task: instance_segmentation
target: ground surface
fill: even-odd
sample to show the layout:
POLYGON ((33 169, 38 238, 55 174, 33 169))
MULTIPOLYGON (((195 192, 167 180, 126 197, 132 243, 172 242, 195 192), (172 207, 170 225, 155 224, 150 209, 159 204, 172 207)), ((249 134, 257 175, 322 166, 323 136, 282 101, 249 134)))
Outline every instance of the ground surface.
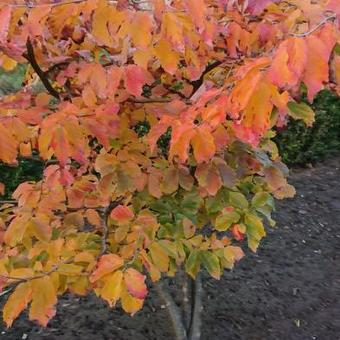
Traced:
MULTIPOLYGON (((226 273, 221 281, 205 280, 205 290, 202 340, 228 339, 263 340, 281 339, 290 340, 318 339, 323 340, 340 340, 340 158, 338 157, 312 169, 294 171, 291 181, 296 187, 298 193, 295 199, 286 201, 277 205, 277 212, 278 229, 271 230, 256 255, 249 254, 232 272, 226 273)), ((155 297, 147 299, 144 309, 132 318, 118 310, 110 310, 105 304, 94 297, 86 298, 65 297, 60 302, 56 316, 49 324, 47 330, 33 325, 22 316, 9 331, 0 325, 0 339, 99 340, 104 339, 131 340, 169 340, 173 339, 168 319, 167 310, 161 307, 162 302, 155 297)))

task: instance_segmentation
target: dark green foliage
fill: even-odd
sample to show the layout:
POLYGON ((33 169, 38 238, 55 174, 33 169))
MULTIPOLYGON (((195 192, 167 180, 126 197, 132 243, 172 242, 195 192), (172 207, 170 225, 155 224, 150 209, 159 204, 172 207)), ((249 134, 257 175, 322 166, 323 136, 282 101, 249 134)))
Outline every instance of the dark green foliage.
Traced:
POLYGON ((316 119, 313 127, 307 128, 303 122, 297 121, 291 119, 287 126, 283 130, 279 131, 275 141, 278 145, 279 150, 283 161, 289 165, 304 165, 308 163, 312 163, 317 161, 321 161, 326 157, 332 154, 340 151, 340 97, 329 91, 324 90, 319 93, 312 106, 316 114, 316 119))
POLYGON ((30 160, 24 159, 19 161, 19 165, 15 167, 5 165, 0 162, 0 182, 4 183, 6 188, 5 195, 3 198, 8 199, 10 198, 12 193, 20 183, 27 181, 36 181, 41 179, 44 167, 42 162, 38 160, 30 160))

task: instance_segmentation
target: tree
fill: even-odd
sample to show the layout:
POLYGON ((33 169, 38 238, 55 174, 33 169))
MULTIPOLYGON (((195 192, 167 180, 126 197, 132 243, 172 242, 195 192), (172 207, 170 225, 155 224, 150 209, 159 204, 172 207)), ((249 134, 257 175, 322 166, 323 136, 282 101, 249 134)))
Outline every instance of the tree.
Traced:
MULTIPOLYGON (((133 314, 142 308, 147 293, 146 276, 155 282, 180 270, 196 278, 202 266, 214 278, 219 279, 224 269, 230 269, 244 254, 241 241, 246 240, 251 251, 256 251, 260 241, 266 234, 264 223, 275 226, 271 216, 275 200, 293 196, 295 191, 287 182, 288 170, 280 160, 273 138, 272 127, 284 125, 288 118, 303 119, 310 126, 315 119, 310 106, 299 102, 299 93, 307 90, 309 102, 328 83, 331 63, 333 89, 339 90, 338 20, 339 8, 337 0, 315 2, 308 0, 271 1, 213 0, 117 0, 24 1, 19 0, 0 3, 0 63, 5 70, 13 70, 18 63, 27 65, 24 85, 17 93, 3 96, 0 106, 0 161, 16 166, 19 158, 33 158, 45 161, 42 181, 21 183, 13 194, 13 201, 3 201, 0 212, 1 243, 0 280, 1 288, 12 287, 2 313, 8 327, 28 305, 30 318, 45 326, 54 313, 58 296, 68 291, 83 295, 93 291, 113 306, 118 302, 127 313, 133 314)), ((179 338, 199 338, 200 303, 195 303, 184 324, 166 291, 161 292, 168 301, 179 338)), ((193 292, 200 292, 200 280, 191 282, 193 292)))

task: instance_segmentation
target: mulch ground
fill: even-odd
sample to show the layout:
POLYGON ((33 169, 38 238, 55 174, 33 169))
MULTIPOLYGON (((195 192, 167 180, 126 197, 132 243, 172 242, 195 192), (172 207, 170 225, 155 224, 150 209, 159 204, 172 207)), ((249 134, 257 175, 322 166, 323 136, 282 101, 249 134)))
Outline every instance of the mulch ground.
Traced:
MULTIPOLYGON (((202 340, 228 339, 263 340, 281 339, 290 340, 318 339, 323 340, 340 340, 340 158, 336 157, 314 168, 293 171, 290 181, 297 188, 297 195, 294 199, 278 202, 276 217, 278 227, 269 231, 257 254, 250 254, 238 264, 232 272, 227 272, 219 282, 208 278, 204 282, 205 289, 202 340)), ((85 298, 66 296, 60 300, 56 317, 51 321, 45 330, 21 317, 9 331, 0 323, 0 339, 58 339, 69 340, 73 339, 86 340, 115 339, 130 340, 174 339, 166 309, 156 295, 151 292, 143 310, 131 318, 118 309, 111 310, 105 303, 92 296, 85 298)))

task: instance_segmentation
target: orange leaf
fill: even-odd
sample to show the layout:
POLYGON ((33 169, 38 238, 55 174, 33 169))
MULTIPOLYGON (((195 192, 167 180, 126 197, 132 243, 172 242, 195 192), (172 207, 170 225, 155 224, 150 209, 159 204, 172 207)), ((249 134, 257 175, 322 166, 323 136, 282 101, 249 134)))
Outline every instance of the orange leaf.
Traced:
POLYGON ((126 224, 134 217, 134 213, 133 212, 129 207, 121 205, 118 205, 117 207, 112 210, 110 216, 116 223, 120 225, 122 224, 126 224))
POLYGON ((99 260, 97 268, 91 275, 90 278, 90 282, 95 282, 102 278, 104 276, 111 273, 122 266, 124 262, 120 256, 113 254, 107 254, 102 256, 99 260))
POLYGON ((293 37, 281 43, 277 50, 268 73, 269 77, 275 85, 280 86, 278 87, 292 88, 297 85, 305 68, 307 61, 306 53, 307 49, 305 40, 301 38, 297 38, 293 37))
POLYGON ((204 0, 185 0, 185 4, 187 8, 188 13, 189 13, 200 32, 204 31, 205 25, 205 19, 206 5, 204 0))
POLYGON ((7 40, 7 37, 10 23, 11 15, 11 10, 12 12, 11 6, 6 6, 2 8, 1 7, 0 16, 0 42, 1 44, 5 44, 7 40))
POLYGON ((91 107, 95 106, 96 102, 97 102, 97 98, 95 93, 92 88, 89 84, 87 84, 82 92, 82 97, 84 102, 86 106, 91 107))
POLYGON ((216 151, 216 149, 213 136, 212 135, 209 127, 205 125, 200 125, 195 131, 196 133, 194 137, 192 138, 191 143, 193 147, 193 150, 195 158, 197 162, 197 163, 208 162, 214 155, 216 151))
POLYGON ((18 144, 19 144, 10 133, 8 130, 0 121, 0 160, 1 160, 6 163, 15 164, 18 151, 18 144))
POLYGON ((39 324, 45 327, 50 319, 55 315, 56 311, 55 307, 57 300, 56 289, 52 280, 50 276, 47 276, 42 278, 33 280, 31 281, 32 293, 32 301, 29 312, 29 316, 30 320, 35 320, 39 322, 39 324))
POLYGON ((145 283, 145 279, 146 277, 136 270, 132 268, 128 268, 124 273, 124 279, 128 292, 134 297, 139 299, 143 299, 146 297, 147 293, 147 288, 145 283))
POLYGON ((152 21, 150 15, 146 12, 137 12, 133 18, 130 29, 132 40, 135 46, 142 49, 145 49, 150 45, 151 41, 152 21))
POLYGON ((164 70, 170 74, 175 74, 178 68, 178 64, 180 59, 179 54, 175 51, 174 50, 171 45, 167 40, 163 39, 162 39, 155 45, 154 50, 155 56, 159 59, 160 63, 164 70))
POLYGON ((4 184, 0 182, 0 195, 4 195, 5 193, 5 185, 4 184))
POLYGON ((30 282, 26 282, 18 285, 14 291, 10 296, 3 308, 3 318, 7 326, 7 327, 11 327, 13 322, 26 307, 32 298, 32 290, 30 282))
POLYGON ((100 226, 102 222, 101 218, 99 214, 96 210, 92 209, 87 209, 85 213, 85 215, 89 223, 97 227, 99 227, 100 226))
POLYGON ((142 68, 140 66, 134 65, 129 65, 125 67, 125 72, 124 76, 125 86, 127 92, 137 97, 141 96, 143 90, 143 86, 146 84, 150 84, 152 81, 150 76, 147 71, 146 71, 142 68))
POLYGON ((308 89, 308 100, 311 102, 315 96, 323 87, 324 83, 328 82, 329 78, 329 59, 333 48, 336 41, 336 37, 335 33, 334 28, 331 24, 327 24, 319 33, 317 37, 316 35, 311 35, 307 37, 308 55, 308 60, 306 68, 303 79, 303 81, 306 85, 308 89))

